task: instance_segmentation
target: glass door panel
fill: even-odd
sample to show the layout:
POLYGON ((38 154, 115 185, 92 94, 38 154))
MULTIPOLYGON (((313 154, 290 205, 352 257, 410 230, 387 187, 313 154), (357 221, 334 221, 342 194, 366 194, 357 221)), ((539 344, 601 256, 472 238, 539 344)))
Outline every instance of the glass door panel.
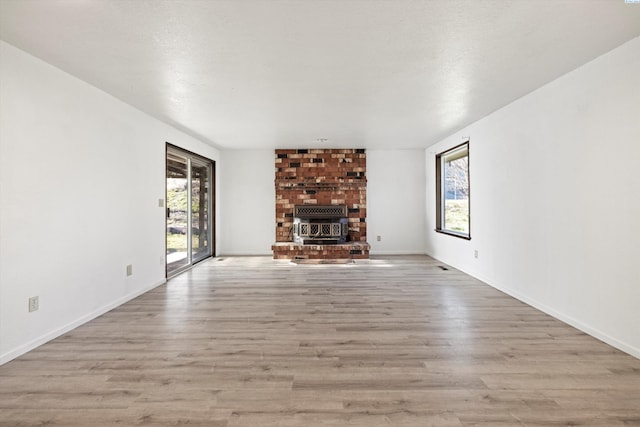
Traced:
POLYGON ((167 277, 172 276, 187 268, 193 264, 213 255, 212 221, 213 185, 213 162, 167 144, 166 196, 167 214, 166 247, 167 277))
POLYGON ((210 164, 192 158, 191 165, 191 203, 192 233, 191 246, 193 263, 211 255, 209 240, 209 219, 210 170, 210 164))
POLYGON ((188 265, 190 262, 188 254, 188 240, 189 235, 188 230, 188 190, 189 184, 188 179, 188 159, 184 158, 172 153, 167 153, 166 189, 167 193, 166 197, 167 213, 166 255, 167 273, 169 275, 173 272, 188 265))

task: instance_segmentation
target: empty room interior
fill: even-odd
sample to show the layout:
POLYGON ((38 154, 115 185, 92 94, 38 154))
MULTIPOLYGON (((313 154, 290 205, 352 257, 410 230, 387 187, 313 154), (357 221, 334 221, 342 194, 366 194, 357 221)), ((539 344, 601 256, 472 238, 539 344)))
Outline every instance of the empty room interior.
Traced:
POLYGON ((109 426, 113 425, 300 426, 640 425, 640 0, 305 0, 131 0, 0 0, 0 426, 109 426))

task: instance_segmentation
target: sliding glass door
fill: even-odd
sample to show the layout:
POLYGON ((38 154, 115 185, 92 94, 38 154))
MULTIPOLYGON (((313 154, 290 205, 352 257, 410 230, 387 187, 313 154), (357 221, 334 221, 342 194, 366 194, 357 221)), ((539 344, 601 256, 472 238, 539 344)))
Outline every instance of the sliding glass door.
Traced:
POLYGON ((210 248, 210 211, 209 207, 211 190, 210 186, 211 164, 194 158, 191 161, 191 225, 192 235, 190 244, 192 261, 196 262, 212 255, 210 248))
POLYGON ((166 261, 167 277, 177 274, 195 263, 213 255, 213 223, 211 214, 212 210, 213 190, 213 162, 189 152, 167 144, 166 194, 167 208, 166 231, 166 261))

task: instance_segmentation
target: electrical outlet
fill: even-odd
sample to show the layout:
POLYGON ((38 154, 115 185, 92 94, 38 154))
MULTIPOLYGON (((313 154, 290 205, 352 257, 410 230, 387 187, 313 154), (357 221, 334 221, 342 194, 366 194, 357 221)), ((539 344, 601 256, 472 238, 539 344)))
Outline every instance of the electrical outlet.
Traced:
POLYGON ((159 200, 158 198, 158 207, 164 207, 164 199, 160 198, 159 200))
POLYGON ((479 256, 479 252, 476 248, 476 250, 474 250, 474 258, 476 258, 476 260, 479 256))
POLYGON ((377 237, 376 235, 376 240, 379 241, 381 241, 381 237, 379 234, 377 237))
POLYGON ((39 297, 37 296, 33 296, 35 297, 30 297, 28 301, 28 311, 31 312, 37 311, 39 308, 39 297))
POLYGON ((126 266, 126 274, 127 276, 131 276, 133 274, 132 265, 133 264, 130 264, 126 266))

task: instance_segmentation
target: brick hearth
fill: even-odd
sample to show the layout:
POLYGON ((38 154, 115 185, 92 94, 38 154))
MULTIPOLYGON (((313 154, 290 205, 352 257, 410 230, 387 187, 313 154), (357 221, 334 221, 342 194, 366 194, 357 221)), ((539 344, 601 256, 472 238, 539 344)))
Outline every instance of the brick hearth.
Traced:
POLYGON ((351 242, 346 244, 328 245, 302 245, 291 242, 282 242, 273 244, 274 259, 287 259, 291 260, 296 259, 369 259, 369 245, 365 242, 351 242))
POLYGON ((276 242, 272 247, 275 259, 292 259, 296 258, 325 259, 354 258, 361 259, 369 257, 369 246, 366 242, 366 153, 364 149, 289 149, 275 151, 276 223, 276 242), (348 205, 349 243, 338 245, 299 245, 292 242, 293 238, 292 232, 294 206, 304 204, 333 205, 348 205))

